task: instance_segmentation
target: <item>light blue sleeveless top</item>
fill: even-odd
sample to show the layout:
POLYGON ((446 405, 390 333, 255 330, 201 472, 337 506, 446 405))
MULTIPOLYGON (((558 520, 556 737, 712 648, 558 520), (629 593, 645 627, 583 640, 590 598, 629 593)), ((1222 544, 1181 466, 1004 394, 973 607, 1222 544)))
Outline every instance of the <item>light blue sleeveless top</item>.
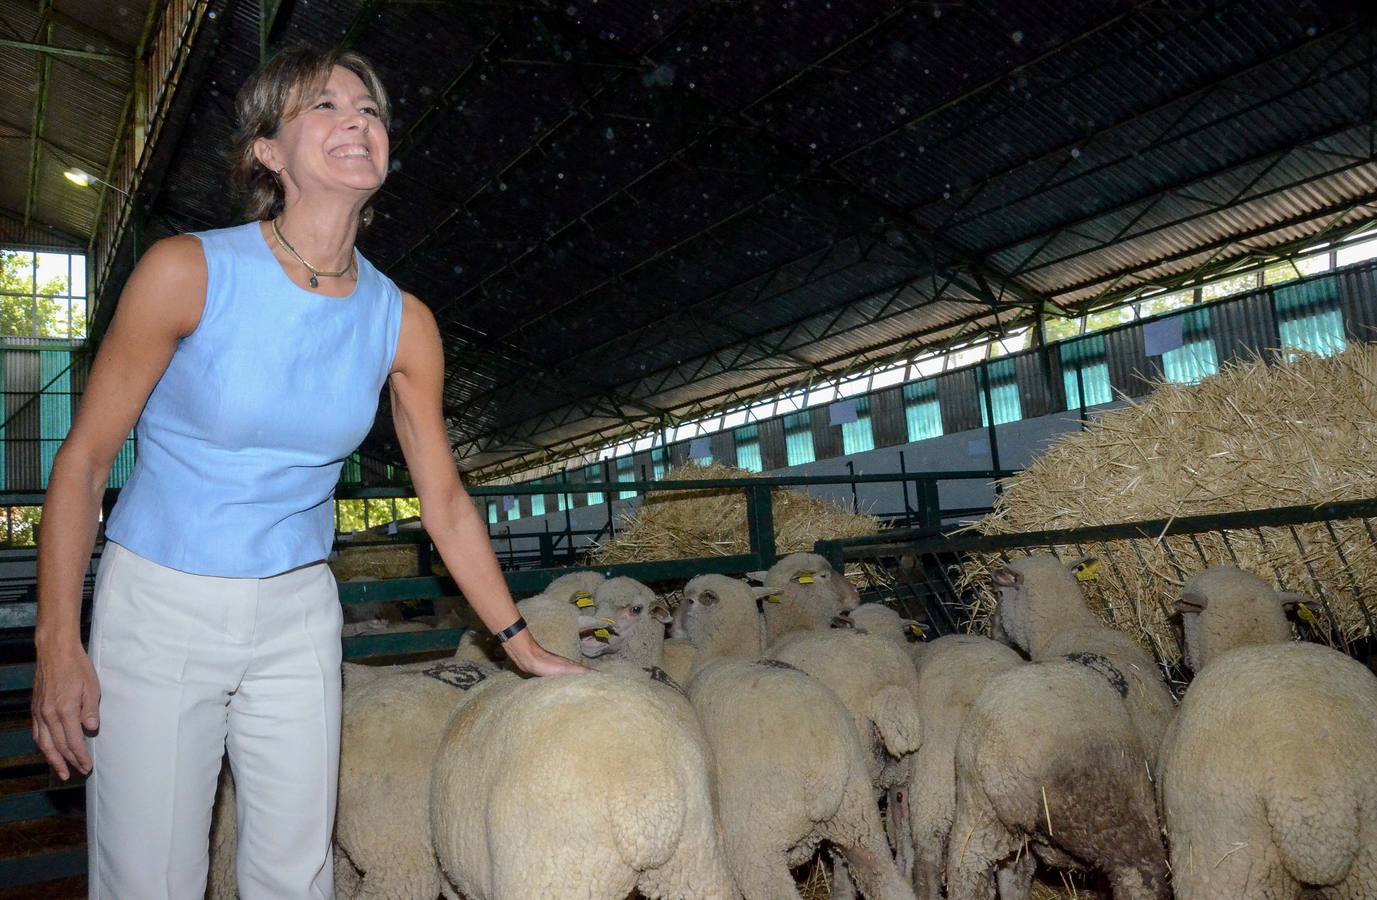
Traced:
POLYGON ((352 295, 331 298, 297 286, 281 268, 254 221, 241 226, 198 233, 207 265, 207 295, 198 327, 179 344, 137 423, 137 463, 107 522, 107 538, 156 563, 188 573, 229 577, 267 577, 327 557, 333 540, 333 493, 344 459, 359 446, 375 419, 380 392, 396 355, 403 305, 398 287, 355 250, 359 279, 352 295))

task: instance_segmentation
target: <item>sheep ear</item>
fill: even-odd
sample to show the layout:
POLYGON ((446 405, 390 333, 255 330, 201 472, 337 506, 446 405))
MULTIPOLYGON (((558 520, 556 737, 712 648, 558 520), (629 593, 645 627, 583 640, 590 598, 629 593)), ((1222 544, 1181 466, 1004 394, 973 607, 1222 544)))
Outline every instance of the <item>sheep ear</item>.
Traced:
POLYGON ((697 599, 700 604, 706 606, 712 606, 719 602, 719 596, 712 590, 704 590, 699 594, 697 599))
POLYGON ((655 619, 663 624, 671 624, 673 620, 672 614, 667 606, 662 602, 656 602, 650 609, 651 614, 655 619))
POLYGON ((1098 558, 1092 555, 1086 555, 1063 564, 1076 575, 1083 571, 1090 570, 1098 566, 1099 562, 1098 558))
POLYGON ((779 594, 779 590, 761 585, 751 585, 750 588, 753 596, 757 601, 775 596, 779 594))
POLYGON ((998 569, 993 573, 992 578, 993 583, 998 587, 1015 587, 1022 584, 1022 575, 1006 567, 998 569))
POLYGON ((1176 611, 1181 614, 1196 613, 1201 613, 1207 605, 1207 600, 1203 595, 1193 591, 1185 591, 1175 604, 1176 611))
POLYGON ((759 570, 745 573, 745 577, 748 581, 760 583, 764 582, 768 573, 766 570, 759 570))
POLYGON ((1278 597, 1284 609, 1289 612, 1298 610, 1298 608, 1304 606, 1312 601, 1305 595, 1296 592, 1284 591, 1278 591, 1278 597))

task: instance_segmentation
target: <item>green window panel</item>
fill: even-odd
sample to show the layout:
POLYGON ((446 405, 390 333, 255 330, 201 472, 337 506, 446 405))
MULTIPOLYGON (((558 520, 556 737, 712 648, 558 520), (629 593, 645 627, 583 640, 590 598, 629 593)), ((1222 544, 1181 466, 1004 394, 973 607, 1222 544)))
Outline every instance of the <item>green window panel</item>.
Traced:
POLYGON ((557 499, 557 511, 563 512, 567 510, 571 501, 571 495, 567 493, 560 493, 556 495, 557 499))
POLYGON ((786 442, 786 462, 789 467, 815 462, 815 450, 809 413, 805 411, 787 416, 783 420, 786 442))
MULTIPOLYGON (((600 465, 593 465, 585 468, 584 473, 584 481, 600 481, 603 479, 602 468, 600 465)), ((605 500, 605 494, 599 491, 587 492, 586 499, 586 506, 593 506, 602 504, 605 500)))
POLYGON ((741 427, 734 431, 734 438, 736 449, 736 463, 738 467, 748 471, 758 473, 763 471, 763 461, 760 447, 758 426, 753 424, 741 427))
POLYGON ((1343 317, 1339 305, 1337 281, 1333 277, 1277 288, 1273 295, 1282 350, 1298 350, 1325 356, 1330 356, 1342 352, 1346 346, 1343 317))
POLYGON ((937 393, 936 382, 931 380, 905 384, 902 393, 904 399, 907 436, 908 441, 913 442, 940 436, 944 433, 943 429, 940 404, 937 393))
POLYGON ((651 449, 652 473, 653 480, 661 480, 664 476, 668 468, 668 459, 667 450, 663 447, 651 449))
MULTIPOLYGON (((543 516, 545 513, 545 504, 546 498, 544 494, 535 494, 530 495, 531 513, 533 517, 543 516)), ((537 479, 532 482, 533 485, 543 484, 541 479, 537 479)))
POLYGON ((1063 379, 1067 410, 1081 409, 1081 392, 1084 391, 1084 405, 1088 407, 1110 402, 1113 398, 1109 378, 1108 363, 1101 362, 1063 371, 1063 379))
POLYGON ((71 354, 69 350, 39 351, 42 392, 40 398, 40 441, 41 487, 47 487, 54 459, 63 440, 70 430, 72 421, 71 372, 71 354))
POLYGON ((841 431, 843 455, 848 455, 874 449, 874 438, 868 397, 860 397, 855 400, 857 417, 857 421, 841 424, 841 431))
POLYGON ((505 513, 505 519, 508 521, 519 520, 521 516, 520 498, 516 496, 503 499, 503 505, 505 513), (509 499, 511 503, 510 507, 507 506, 509 499))
POLYGON ((1211 336, 1211 308, 1198 308, 1183 314, 1183 346, 1162 354, 1163 377, 1168 382, 1180 384, 1197 384, 1206 377, 1218 371, 1218 361, 1214 342, 1211 336))
MULTIPOLYGON (((990 401, 988 405, 993 407, 995 426, 1020 420, 1022 416, 1018 386, 1015 379, 1014 365, 1012 360, 1001 360, 987 364, 987 372, 990 388, 988 394, 990 401)), ((989 427, 986 398, 986 393, 982 388, 980 396, 981 427, 989 427)))
POLYGON ((490 500, 486 503, 488 513, 487 518, 489 525, 497 524, 498 520, 497 508, 497 504, 490 500))
POLYGON ((1089 407, 1109 402, 1113 399, 1103 335, 1096 335, 1079 340, 1063 343, 1058 350, 1062 370, 1066 410, 1079 409, 1082 405, 1082 391, 1084 395, 1084 406, 1089 407))
MULTIPOLYGON (((628 456, 617 460, 617 481, 622 482, 631 482, 636 480, 633 457, 628 456)), ((618 495, 618 499, 629 499, 637 496, 637 492, 633 490, 621 490, 618 495)))

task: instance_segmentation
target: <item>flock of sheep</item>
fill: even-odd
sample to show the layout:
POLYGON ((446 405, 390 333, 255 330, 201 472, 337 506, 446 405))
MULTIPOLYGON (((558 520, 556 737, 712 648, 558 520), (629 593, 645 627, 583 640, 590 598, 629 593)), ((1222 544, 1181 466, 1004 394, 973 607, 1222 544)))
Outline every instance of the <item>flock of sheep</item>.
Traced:
MULTIPOLYGON (((791 871, 824 845, 833 863, 833 898, 1027 898, 1037 864, 1102 873, 1117 900, 1322 897, 1343 900, 1377 897, 1377 676, 1328 647, 1292 641, 1284 607, 1297 600, 1236 569, 1207 569, 1184 587, 1179 603, 1194 680, 1178 707, 1150 655, 1093 616, 1070 569, 1051 557, 1021 558, 996 573, 995 640, 966 634, 915 644, 911 624, 880 603, 860 605, 857 591, 819 556, 794 553, 751 582, 708 574, 689 580, 676 610, 635 580, 575 572, 518 605, 542 645, 600 670, 580 678, 527 679, 505 669, 494 645, 470 632, 451 660, 382 668, 346 664, 335 885, 340 897, 494 900, 665 898, 798 898, 791 871)), ((212 843, 211 897, 234 897, 232 791, 223 791, 212 843)))

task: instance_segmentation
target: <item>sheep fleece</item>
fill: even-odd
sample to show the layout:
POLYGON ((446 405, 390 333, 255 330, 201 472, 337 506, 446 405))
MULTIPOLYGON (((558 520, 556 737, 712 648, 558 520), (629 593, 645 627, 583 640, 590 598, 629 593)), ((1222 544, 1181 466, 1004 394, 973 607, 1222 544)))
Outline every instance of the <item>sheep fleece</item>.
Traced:
POLYGON ((1240 648, 1207 665, 1190 687, 1162 749, 1162 790, 1176 891, 1181 900, 1203 900, 1216 897, 1287 898, 1300 896, 1301 884, 1328 887, 1323 896, 1348 900, 1377 897, 1377 679, 1358 662, 1320 645, 1295 643, 1240 648))

